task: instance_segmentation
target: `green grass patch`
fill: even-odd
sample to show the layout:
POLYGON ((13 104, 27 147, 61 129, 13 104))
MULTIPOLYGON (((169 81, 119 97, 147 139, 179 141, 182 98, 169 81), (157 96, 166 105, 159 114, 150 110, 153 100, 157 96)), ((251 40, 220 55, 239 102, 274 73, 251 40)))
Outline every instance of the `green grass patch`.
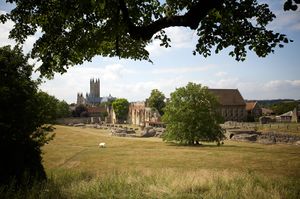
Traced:
POLYGON ((0 187, 0 198, 248 198, 300 198, 300 147, 291 145, 264 145, 260 144, 226 141, 224 145, 219 147, 211 143, 205 143, 201 146, 181 146, 163 142, 158 138, 131 138, 111 137, 109 131, 96 129, 60 126, 56 126, 56 138, 43 148, 44 165, 48 175, 49 180, 41 184, 37 183, 29 190, 23 189, 15 190, 10 184, 6 188, 0 187), (99 142, 105 142, 108 148, 98 148, 99 142))

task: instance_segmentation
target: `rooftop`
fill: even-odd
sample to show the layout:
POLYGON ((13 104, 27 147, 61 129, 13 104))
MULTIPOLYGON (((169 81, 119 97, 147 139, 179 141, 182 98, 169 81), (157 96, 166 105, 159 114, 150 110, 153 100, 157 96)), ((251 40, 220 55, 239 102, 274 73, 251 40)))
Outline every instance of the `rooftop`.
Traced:
POLYGON ((236 105, 240 105, 245 106, 246 104, 243 98, 238 89, 207 89, 216 96, 219 101, 220 104, 224 106, 236 105))

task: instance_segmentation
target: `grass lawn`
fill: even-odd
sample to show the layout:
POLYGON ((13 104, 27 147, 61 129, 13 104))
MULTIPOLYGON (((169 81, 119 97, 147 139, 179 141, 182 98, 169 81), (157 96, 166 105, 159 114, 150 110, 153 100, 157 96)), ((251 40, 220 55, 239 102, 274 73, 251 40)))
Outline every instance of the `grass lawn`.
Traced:
POLYGON ((195 147, 183 146, 177 146, 171 143, 164 143, 160 138, 128 138, 114 137, 110 136, 109 131, 87 128, 80 128, 61 126, 56 126, 56 138, 44 147, 44 165, 48 171, 59 169, 70 169, 87 171, 97 175, 100 175, 114 171, 131 171, 129 170, 159 169, 200 170, 198 169, 213 170, 227 170, 231 172, 239 172, 241 171, 254 172, 270 177, 283 176, 293 178, 300 178, 300 147, 289 145, 264 145, 260 144, 226 141, 223 146, 218 147, 213 143, 195 147), (104 141, 108 147, 99 149, 98 144, 104 141))
MULTIPOLYGON (((250 143, 226 141, 224 145, 219 147, 212 143, 194 147, 188 146, 180 146, 169 143, 164 143, 160 138, 123 138, 110 136, 110 131, 88 128, 56 126, 56 138, 43 148, 44 163, 49 179, 48 183, 34 187, 33 191, 26 193, 28 198, 76 198, 250 198, 300 198, 300 146, 288 145, 266 145, 250 143), (97 146, 101 142, 106 142, 107 148, 101 148, 97 146)), ((19 195, 21 199, 24 193, 14 193, 14 197, 19 195)))
MULTIPOLYGON (((181 146, 163 142, 158 138, 129 138, 111 137, 108 131, 96 129, 60 126, 56 126, 56 137, 51 143, 44 147, 44 165, 49 175, 57 176, 65 175, 68 170, 68 175, 78 174, 74 181, 84 182, 89 188, 86 194, 91 195, 104 192, 103 197, 145 197, 197 197, 202 196, 208 198, 230 197, 251 198, 286 198, 287 196, 291 198, 300 196, 300 147, 289 145, 266 145, 249 143, 226 141, 224 145, 219 147, 212 143, 197 147, 181 146), (109 193, 98 183, 102 180, 112 186, 109 193), (105 142, 108 148, 98 148, 99 142, 105 142), (89 189, 95 190, 99 185, 103 190, 93 191, 89 189), (134 190, 129 186, 134 185, 134 190)), ((83 188, 78 185, 72 188, 65 188, 75 193, 75 199, 83 188)))

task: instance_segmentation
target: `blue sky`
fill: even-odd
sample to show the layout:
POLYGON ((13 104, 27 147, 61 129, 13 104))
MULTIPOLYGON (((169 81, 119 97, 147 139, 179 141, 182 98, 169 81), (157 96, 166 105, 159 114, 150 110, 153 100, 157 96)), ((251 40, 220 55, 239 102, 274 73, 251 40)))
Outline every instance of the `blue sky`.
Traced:
MULTIPOLYGON (((279 48, 275 50, 275 54, 271 54, 265 58, 259 58, 253 53, 249 51, 246 61, 242 62, 238 62, 228 55, 228 49, 216 55, 205 58, 199 55, 193 56, 192 52, 195 46, 197 38, 195 32, 185 28, 170 28, 166 30, 169 34, 171 38, 171 48, 166 49, 160 46, 158 41, 153 43, 147 47, 153 64, 143 61, 121 60, 117 58, 110 58, 96 57, 90 62, 86 62, 80 66, 76 66, 70 69, 64 75, 57 74, 53 80, 47 80, 40 88, 46 92, 70 103, 76 102, 76 96, 78 91, 84 93, 89 92, 89 78, 100 78, 101 84, 101 96, 106 96, 110 94, 116 97, 122 97, 126 98, 130 101, 139 101, 144 100, 149 96, 152 89, 159 89, 167 96, 178 87, 184 86, 189 82, 200 83, 211 88, 238 88, 245 99, 270 99, 285 98, 300 99, 300 11, 292 12, 284 12, 282 8, 283 4, 282 0, 275 1, 267 0, 259 2, 267 2, 277 17, 269 28, 285 34, 295 42, 287 44, 284 48, 279 48)), ((0 46, 1 46, 15 43, 7 38, 9 30, 13 27, 12 21, 5 24, 0 24, 0 46)), ((33 36, 26 41, 24 48, 25 53, 29 51, 36 38, 33 36)), ((8 12, 11 8, 2 0, 0 6, 1 12, 8 12)))

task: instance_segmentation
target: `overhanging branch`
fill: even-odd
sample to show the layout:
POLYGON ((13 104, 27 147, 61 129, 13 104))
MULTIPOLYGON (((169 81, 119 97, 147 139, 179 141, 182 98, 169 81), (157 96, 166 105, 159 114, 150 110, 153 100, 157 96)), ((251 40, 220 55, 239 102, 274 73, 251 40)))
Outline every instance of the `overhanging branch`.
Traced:
POLYGON ((187 13, 183 15, 177 15, 166 17, 161 18, 148 25, 142 26, 136 26, 131 20, 128 9, 124 0, 119 0, 120 9, 121 9, 124 21, 127 25, 130 36, 134 39, 139 40, 139 39, 144 40, 150 40, 154 34, 165 28, 178 26, 187 27, 191 28, 193 30, 197 29, 200 22, 208 13, 208 12, 214 8, 219 8, 222 4, 224 0, 201 0, 189 9, 187 13))

